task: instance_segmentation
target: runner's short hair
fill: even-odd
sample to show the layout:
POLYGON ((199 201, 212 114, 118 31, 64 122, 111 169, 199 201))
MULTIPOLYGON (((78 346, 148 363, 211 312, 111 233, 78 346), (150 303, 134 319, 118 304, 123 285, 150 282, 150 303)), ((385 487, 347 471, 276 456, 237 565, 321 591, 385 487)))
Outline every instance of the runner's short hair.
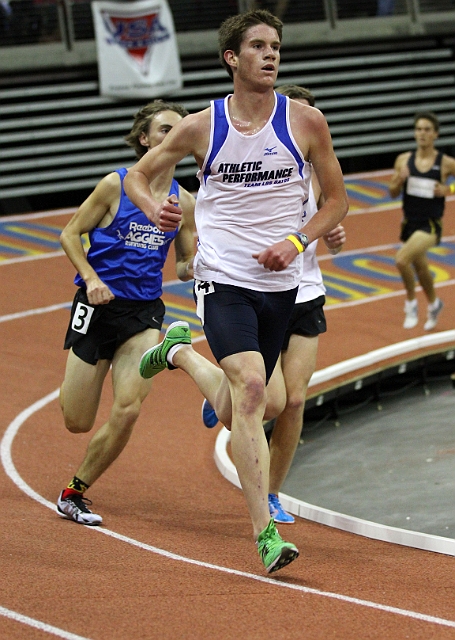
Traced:
POLYGON ((289 97, 289 98, 299 100, 307 100, 309 105, 313 107, 315 106, 315 97, 310 90, 300 86, 296 85, 289 84, 287 85, 281 85, 280 87, 276 88, 276 92, 289 97))
POLYGON ((439 120, 435 113, 431 111, 423 111, 421 112, 417 112, 414 117, 414 126, 416 126, 419 119, 426 119, 430 121, 433 125, 434 128, 437 133, 439 132, 439 120))
POLYGON ((135 114, 133 126, 129 134, 124 138, 127 144, 134 149, 138 159, 145 155, 149 149, 140 143, 139 139, 143 133, 148 134, 151 123, 158 114, 164 111, 173 111, 182 117, 187 116, 189 112, 182 106, 178 104, 164 101, 159 99, 149 103, 143 107, 135 114))
POLYGON ((219 55, 221 63, 227 71, 231 78, 233 77, 233 72, 231 68, 224 59, 224 55, 225 51, 232 50, 238 56, 246 32, 248 29, 259 24, 264 24, 273 28, 277 31, 279 41, 281 42, 283 25, 282 21, 267 10, 257 9, 234 15, 228 18, 221 24, 218 35, 219 47, 219 55))

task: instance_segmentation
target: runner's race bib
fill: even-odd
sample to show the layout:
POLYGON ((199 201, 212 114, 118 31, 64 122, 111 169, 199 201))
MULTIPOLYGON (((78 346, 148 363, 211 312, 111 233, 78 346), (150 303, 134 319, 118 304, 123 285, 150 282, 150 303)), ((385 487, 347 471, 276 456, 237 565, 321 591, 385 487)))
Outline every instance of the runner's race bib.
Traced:
POLYGON ((86 305, 78 301, 72 320, 71 328, 75 331, 86 335, 90 322, 94 309, 94 307, 86 305))
POLYGON ((406 191, 408 195, 414 196, 422 198, 432 199, 435 197, 434 192, 436 181, 432 179, 410 176, 407 181, 407 186, 406 191))

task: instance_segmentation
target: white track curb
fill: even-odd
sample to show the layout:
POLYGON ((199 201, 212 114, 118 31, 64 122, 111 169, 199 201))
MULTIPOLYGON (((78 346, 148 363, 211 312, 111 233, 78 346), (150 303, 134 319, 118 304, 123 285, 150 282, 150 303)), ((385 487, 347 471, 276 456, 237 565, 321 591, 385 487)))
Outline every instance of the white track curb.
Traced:
MULTIPOLYGON (((412 531, 376 523, 333 511, 303 502, 285 494, 280 494, 280 499, 285 509, 295 515, 322 524, 370 538, 434 552, 455 556, 455 539, 412 531)), ((412 352, 422 348, 455 342, 455 330, 451 330, 424 336, 388 346, 331 366, 317 372, 313 375, 310 386, 329 381, 339 376, 399 355, 412 352)), ((223 427, 217 437, 214 455, 216 465, 221 474, 230 482, 241 489, 240 483, 235 466, 227 453, 227 446, 230 440, 230 431, 223 427)))

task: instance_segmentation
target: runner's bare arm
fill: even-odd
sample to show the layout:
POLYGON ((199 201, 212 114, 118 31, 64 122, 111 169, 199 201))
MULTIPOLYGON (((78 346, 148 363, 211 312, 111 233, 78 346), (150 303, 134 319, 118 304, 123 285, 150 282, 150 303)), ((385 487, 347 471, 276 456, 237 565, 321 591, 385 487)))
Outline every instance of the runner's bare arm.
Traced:
POLYGON ((305 112, 300 119, 300 131, 306 132, 309 140, 308 153, 321 190, 320 207, 316 213, 301 231, 307 235, 310 242, 333 230, 343 219, 347 213, 349 204, 341 168, 334 151, 331 135, 325 118, 318 109, 296 105, 304 108, 305 112))
POLYGON ((455 187, 454 183, 446 184, 447 179, 451 176, 455 176, 455 158, 444 154, 442 159, 441 174, 442 176, 441 183, 436 183, 434 194, 437 197, 444 197, 455 194, 455 187))
POLYGON ((85 251, 82 242, 82 235, 99 226, 106 226, 113 220, 118 208, 121 190, 120 176, 114 172, 104 177, 98 184, 94 190, 82 204, 60 234, 60 241, 64 250, 71 262, 86 284, 88 299, 91 304, 105 304, 115 297, 110 290, 100 279, 87 260, 85 251))
POLYGON ((399 155, 396 159, 394 166, 394 172, 391 179, 389 183, 389 192, 391 197, 394 198, 398 197, 400 195, 403 185, 405 181, 409 175, 409 170, 407 164, 410 156, 410 152, 406 152, 399 155))
POLYGON ((173 167, 182 159, 189 154, 193 155, 200 165, 205 154, 210 133, 210 110, 205 111, 187 116, 172 128, 161 144, 150 150, 129 170, 124 182, 125 191, 130 200, 162 231, 168 231, 174 229, 179 225, 181 218, 181 211, 166 200, 161 204, 152 197, 149 186, 151 181, 160 173, 173 167))
POLYGON ((188 281, 194 277, 193 268, 193 263, 195 244, 195 226, 194 217, 195 199, 189 192, 180 187, 179 202, 182 212, 182 219, 179 230, 174 242, 176 257, 176 270, 178 278, 183 281, 188 281))
MULTIPOLYGON (((301 231, 307 235, 310 242, 333 230, 345 216, 348 209, 348 201, 342 173, 339 163, 335 155, 329 130, 324 117, 319 110, 296 103, 291 106, 291 125, 295 138, 304 157, 311 158, 321 190, 323 198, 321 208, 301 231)), ((284 239, 259 253, 254 255, 263 266, 273 271, 279 271, 286 268, 295 258, 298 254, 298 250, 290 240, 284 239)), ((289 229, 290 234, 299 229, 289 229)))

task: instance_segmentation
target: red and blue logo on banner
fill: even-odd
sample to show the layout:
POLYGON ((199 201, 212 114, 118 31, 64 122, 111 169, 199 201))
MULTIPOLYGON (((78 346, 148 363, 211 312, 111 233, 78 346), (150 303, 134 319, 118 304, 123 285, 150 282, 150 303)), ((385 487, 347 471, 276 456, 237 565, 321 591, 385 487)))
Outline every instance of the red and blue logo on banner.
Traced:
POLYGON ((133 17, 118 16, 107 11, 102 11, 103 22, 109 35, 107 39, 107 44, 116 44, 123 48, 133 59, 136 62, 143 73, 148 70, 143 67, 147 66, 147 61, 152 48, 155 44, 163 42, 171 37, 169 30, 160 23, 158 12, 152 13, 146 13, 142 15, 133 17))

